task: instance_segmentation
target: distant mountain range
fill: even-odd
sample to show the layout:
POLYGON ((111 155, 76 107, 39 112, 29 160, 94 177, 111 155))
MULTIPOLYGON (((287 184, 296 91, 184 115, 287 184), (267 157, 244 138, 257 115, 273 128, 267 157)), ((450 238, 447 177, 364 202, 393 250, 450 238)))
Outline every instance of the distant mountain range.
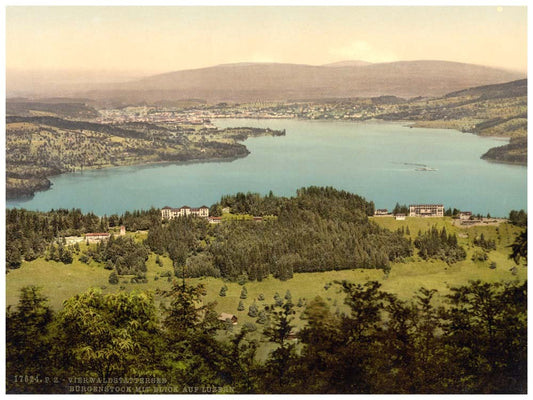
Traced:
POLYGON ((197 100, 211 102, 289 101, 302 100, 318 100, 361 97, 394 96, 405 98, 439 96, 473 87, 501 83, 525 78, 527 74, 477 65, 443 61, 403 61, 384 63, 371 63, 359 60, 348 60, 318 66, 295 64, 267 63, 242 63, 217 65, 212 67, 177 71, 140 78, 124 75, 117 76, 112 82, 112 73, 94 75, 92 80, 86 72, 76 79, 75 73, 47 74, 43 73, 23 74, 17 72, 7 71, 6 89, 7 97, 83 97, 105 102, 128 104, 151 103, 186 100, 197 100))
POLYGON ((103 88, 76 94, 96 99, 119 101, 125 103, 153 102, 173 100, 196 99, 212 102, 241 102, 273 100, 281 101, 292 100, 312 100, 342 98, 369 97, 392 95, 405 98, 438 96, 472 87, 506 82, 524 78, 526 74, 477 65, 443 61, 404 61, 385 63, 368 63, 360 61, 343 61, 343 62, 317 66, 294 64, 264 63, 250 63, 228 64, 205 68, 170 72, 128 82, 107 85, 103 88))

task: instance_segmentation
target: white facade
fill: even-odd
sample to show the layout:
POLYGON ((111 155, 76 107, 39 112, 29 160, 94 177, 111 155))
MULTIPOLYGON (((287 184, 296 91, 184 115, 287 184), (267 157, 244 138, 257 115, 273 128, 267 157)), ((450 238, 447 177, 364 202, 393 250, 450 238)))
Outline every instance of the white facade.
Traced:
POLYGON ((89 243, 96 243, 104 240, 108 240, 110 236, 110 234, 108 233, 87 233, 85 236, 86 241, 89 243))
POLYGON ((422 217, 444 217, 444 206, 440 204, 424 204, 422 205, 409 205, 409 216, 422 217))
POLYGON ((204 206, 197 208, 193 208, 185 206, 178 208, 172 208, 167 206, 161 209, 161 213, 162 219, 172 219, 185 216, 185 217, 191 215, 200 217, 205 218, 209 217, 209 207, 204 206))
POLYGON ((375 211, 374 215, 388 215, 388 210, 386 209, 379 209, 375 210, 375 211))
POLYGON ((469 220, 472 216, 472 212, 468 212, 469 211, 465 212, 460 212, 459 216, 460 220, 469 220))

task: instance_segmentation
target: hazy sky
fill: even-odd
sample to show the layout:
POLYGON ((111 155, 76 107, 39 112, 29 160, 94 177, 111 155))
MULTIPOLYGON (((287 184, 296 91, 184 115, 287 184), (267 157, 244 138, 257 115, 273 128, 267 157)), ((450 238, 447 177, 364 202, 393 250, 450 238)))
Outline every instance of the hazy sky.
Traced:
POLYGON ((527 7, 389 7, 178 7, 11 7, 6 8, 6 68, 11 69, 72 69, 162 72, 238 62, 271 62, 321 64, 350 59, 377 62, 423 59, 436 59, 488 65, 523 71, 527 71, 527 7))

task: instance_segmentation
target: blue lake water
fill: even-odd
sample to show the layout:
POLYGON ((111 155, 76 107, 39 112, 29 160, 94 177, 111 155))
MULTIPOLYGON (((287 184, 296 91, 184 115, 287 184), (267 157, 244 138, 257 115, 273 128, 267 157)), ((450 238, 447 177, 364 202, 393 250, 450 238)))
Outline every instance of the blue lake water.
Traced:
POLYGON ((85 212, 92 211, 99 215, 164 206, 209 206, 219 200, 222 195, 248 191, 266 194, 271 190, 277 195, 292 196, 298 188, 311 185, 331 186, 358 194, 374 202, 377 208, 393 209, 394 204, 441 203, 445 206, 495 216, 507 216, 511 209, 527 209, 527 167, 493 163, 479 159, 489 148, 506 144, 506 140, 481 137, 453 130, 410 128, 398 123, 370 122, 361 123, 320 121, 223 119, 215 122, 218 127, 247 126, 286 129, 286 136, 250 138, 244 143, 251 152, 249 156, 229 162, 214 162, 177 165, 173 164, 121 167, 67 174, 51 178, 53 185, 50 190, 37 193, 31 200, 9 200, 6 206, 45 211, 55 208, 80 208, 85 212), (414 164, 424 164, 436 171, 417 171, 414 164))

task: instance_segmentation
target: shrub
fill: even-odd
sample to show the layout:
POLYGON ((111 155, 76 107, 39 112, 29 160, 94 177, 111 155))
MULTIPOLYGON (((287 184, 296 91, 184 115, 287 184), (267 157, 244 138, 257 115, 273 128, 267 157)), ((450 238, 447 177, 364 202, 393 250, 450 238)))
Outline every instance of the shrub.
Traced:
POLYGON ((486 252, 484 251, 475 251, 473 255, 472 256, 472 261, 486 261, 488 258, 488 256, 486 252))
POLYGON ((274 296, 275 304, 277 306, 281 306, 283 303, 283 301, 280 296, 279 293, 276 292, 274 296))
POLYGON ((242 330, 248 332, 253 332, 257 330, 257 328, 255 324, 253 323, 247 322, 243 324, 242 330))
POLYGON ((290 302, 292 300, 292 296, 289 290, 287 290, 284 298, 288 301, 290 302))
POLYGON ((245 285, 248 280, 248 276, 245 272, 237 277, 237 280, 238 284, 242 286, 245 285))
POLYGON ((108 282, 111 284, 115 285, 119 283, 119 281, 118 276, 115 271, 112 271, 110 275, 109 276, 108 282))

